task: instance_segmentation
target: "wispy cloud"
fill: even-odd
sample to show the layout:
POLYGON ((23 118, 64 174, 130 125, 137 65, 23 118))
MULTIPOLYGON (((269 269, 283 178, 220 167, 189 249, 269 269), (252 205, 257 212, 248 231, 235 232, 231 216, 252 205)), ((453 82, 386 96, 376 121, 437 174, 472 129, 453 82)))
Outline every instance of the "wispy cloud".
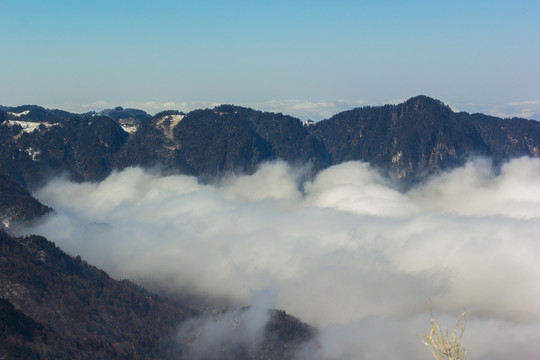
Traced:
POLYGON ((509 103, 506 109, 503 108, 503 113, 505 117, 516 116, 526 118, 534 119, 540 121, 540 100, 532 100, 528 101, 514 102, 509 103))
POLYGON ((457 109, 471 113, 475 113, 477 112, 498 117, 505 118, 519 117, 521 118, 532 119, 540 121, 540 100, 529 100, 523 101, 501 103, 463 103, 449 104, 453 109, 457 110, 457 109))
POLYGON ((179 341, 188 345, 186 357, 193 360, 202 359, 235 359, 239 357, 238 348, 245 348, 250 354, 258 351, 263 339, 266 325, 270 319, 270 310, 274 304, 274 297, 271 289, 265 289, 253 294, 249 307, 238 308, 216 314, 208 314, 188 320, 180 326, 177 336, 179 341))
POLYGON ((154 114, 164 110, 177 110, 187 112, 197 109, 212 108, 221 104, 217 102, 205 101, 192 101, 180 102, 170 101, 160 102, 150 101, 146 102, 129 101, 120 105, 127 108, 135 108, 143 110, 151 114, 154 114))
POLYGON ((361 100, 346 100, 324 101, 317 101, 285 100, 275 100, 271 101, 253 104, 256 107, 266 111, 279 112, 297 117, 305 120, 310 119, 316 121, 328 118, 342 111, 365 105, 365 101, 361 100))

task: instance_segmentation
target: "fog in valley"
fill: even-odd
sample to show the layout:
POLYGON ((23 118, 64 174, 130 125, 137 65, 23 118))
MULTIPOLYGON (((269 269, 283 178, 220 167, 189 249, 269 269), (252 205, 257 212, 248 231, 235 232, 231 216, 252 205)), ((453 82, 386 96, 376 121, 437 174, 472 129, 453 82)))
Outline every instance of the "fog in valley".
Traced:
MULTIPOLYGON (((278 162, 264 164, 254 175, 234 175, 211 184, 200 183, 195 177, 180 175, 162 175, 157 171, 130 168, 113 174, 100 183, 75 183, 63 178, 55 178, 34 195, 56 212, 24 232, 44 235, 65 251, 103 269, 116 278, 128 278, 152 290, 193 294, 208 299, 226 300, 235 305, 264 304, 251 307, 282 309, 319 329, 317 341, 306 345, 298 355, 299 359, 431 359, 430 351, 420 343, 415 334, 429 333, 428 301, 432 304, 434 315, 442 326, 452 329, 460 313, 466 309, 468 319, 463 340, 471 359, 534 359, 540 352, 540 305, 540 159, 521 158, 508 162, 496 173, 487 159, 474 159, 462 167, 436 177, 404 193, 395 190, 391 183, 363 162, 349 162, 326 169, 310 180, 304 180, 309 169, 278 162)), ((223 336, 233 336, 227 331, 219 331, 219 320, 197 326, 210 328, 202 341, 212 343, 223 336)), ((247 314, 246 334, 256 335, 267 319, 256 314, 247 314)), ((187 324, 178 332, 189 332, 187 324)))

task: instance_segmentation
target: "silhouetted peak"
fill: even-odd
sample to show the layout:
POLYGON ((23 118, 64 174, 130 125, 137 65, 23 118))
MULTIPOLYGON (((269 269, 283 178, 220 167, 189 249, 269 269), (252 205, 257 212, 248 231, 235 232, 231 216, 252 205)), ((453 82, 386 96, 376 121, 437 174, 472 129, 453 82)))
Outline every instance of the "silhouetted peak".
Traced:
POLYGON ((413 107, 417 110, 421 110, 429 108, 433 108, 438 107, 442 109, 451 109, 441 101, 424 95, 419 95, 409 99, 401 105, 408 107, 413 107))
POLYGON ((158 119, 169 116, 176 115, 185 115, 185 113, 177 110, 165 110, 155 114, 153 117, 153 119, 158 119))
POLYGON ((138 124, 148 120, 151 118, 151 115, 142 110, 129 108, 125 108, 118 106, 112 109, 105 109, 96 114, 106 116, 116 121, 127 120, 134 124, 138 124))
POLYGON ((409 99, 405 102, 396 106, 404 113, 418 113, 431 114, 438 117, 443 114, 449 114, 454 113, 452 109, 441 101, 424 95, 420 95, 409 99))
POLYGON ((213 109, 214 113, 221 114, 219 115, 229 114, 233 114, 241 112, 250 111, 254 111, 253 109, 229 104, 223 104, 218 106, 213 109))

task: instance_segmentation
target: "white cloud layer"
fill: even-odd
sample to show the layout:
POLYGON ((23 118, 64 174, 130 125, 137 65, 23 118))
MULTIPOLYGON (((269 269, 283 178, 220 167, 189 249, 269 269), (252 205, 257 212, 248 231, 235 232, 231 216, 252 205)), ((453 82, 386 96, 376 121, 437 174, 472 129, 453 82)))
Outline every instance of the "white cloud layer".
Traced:
MULTIPOLYGON (((305 120, 310 119, 316 121, 328 118, 342 111, 349 110, 366 104, 361 100, 308 101, 290 99, 292 100, 274 100, 252 103, 232 103, 236 105, 250 107, 256 110, 274 112, 293 116, 305 120)), ((45 106, 48 108, 58 108, 77 113, 84 113, 90 111, 97 111, 118 106, 126 108, 134 108, 143 110, 152 115, 165 110, 176 110, 187 112, 198 109, 213 108, 225 102, 205 101, 166 101, 162 102, 152 101, 132 101, 124 102, 119 104, 106 101, 97 101, 90 104, 77 105, 72 103, 56 104, 50 104, 45 106)))
POLYGON ((524 101, 512 102, 505 104, 499 108, 494 112, 497 116, 504 117, 520 117, 530 119, 540 120, 540 100, 530 100, 524 101))
POLYGON ((451 106, 454 111, 460 110, 470 113, 481 113, 502 118, 509 118, 516 117, 540 121, 540 100, 528 100, 524 101, 507 102, 497 103, 452 103, 451 106))
POLYGON ((273 112, 279 112, 306 120, 312 120, 317 121, 327 119, 340 112, 362 106, 366 105, 365 101, 361 100, 345 100, 323 101, 282 100, 275 100, 271 101, 265 102, 250 105, 258 109, 273 112))
POLYGON ((540 242, 540 160, 523 158, 508 162, 498 174, 493 173, 488 161, 478 160, 438 177, 406 193, 397 192, 365 164, 352 161, 324 170, 311 182, 299 185, 301 170, 280 162, 263 165, 255 175, 229 178, 218 184, 200 184, 196 178, 181 175, 165 176, 133 168, 113 174, 101 183, 72 183, 64 179, 55 179, 35 194, 39 199, 56 210, 55 214, 28 231, 45 235, 70 254, 77 254, 118 278, 130 278, 151 287, 167 286, 172 289, 203 295, 228 298, 245 305, 254 292, 269 288, 276 289, 276 306, 320 328, 319 346, 307 349, 311 358, 348 359, 430 358, 429 350, 423 348, 414 334, 428 331, 429 316, 426 312, 429 298, 442 320, 455 319, 465 307, 470 317, 464 340, 472 359, 536 359, 540 345, 535 339, 540 332, 540 242))

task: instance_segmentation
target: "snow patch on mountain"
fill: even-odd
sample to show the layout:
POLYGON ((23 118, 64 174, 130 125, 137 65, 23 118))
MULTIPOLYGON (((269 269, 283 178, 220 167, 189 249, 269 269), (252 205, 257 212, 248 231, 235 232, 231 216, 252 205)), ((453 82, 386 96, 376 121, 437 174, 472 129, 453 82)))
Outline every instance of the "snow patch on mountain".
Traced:
POLYGON ((39 129, 40 126, 43 125, 46 127, 58 126, 61 124, 56 123, 54 124, 42 122, 35 122, 16 120, 9 120, 5 122, 5 124, 10 127, 16 126, 20 126, 21 127, 23 132, 31 133, 32 132, 39 129))
POLYGON ((172 140, 173 138, 173 131, 174 127, 186 116, 183 114, 174 114, 172 115, 168 115, 163 117, 157 121, 157 127, 162 130, 164 134, 168 139, 172 140))
POLYGON ((133 125, 131 124, 120 124, 123 130, 130 134, 132 134, 136 132, 138 130, 139 126, 138 124, 133 125))
POLYGON ((17 117, 25 116, 29 114, 30 110, 25 110, 27 111, 23 111, 19 113, 9 112, 7 113, 10 115, 17 117))
POLYGON ((35 150, 31 147, 29 147, 25 149, 26 153, 30 156, 31 156, 33 161, 38 161, 37 156, 41 154, 41 151, 39 150, 35 150))

